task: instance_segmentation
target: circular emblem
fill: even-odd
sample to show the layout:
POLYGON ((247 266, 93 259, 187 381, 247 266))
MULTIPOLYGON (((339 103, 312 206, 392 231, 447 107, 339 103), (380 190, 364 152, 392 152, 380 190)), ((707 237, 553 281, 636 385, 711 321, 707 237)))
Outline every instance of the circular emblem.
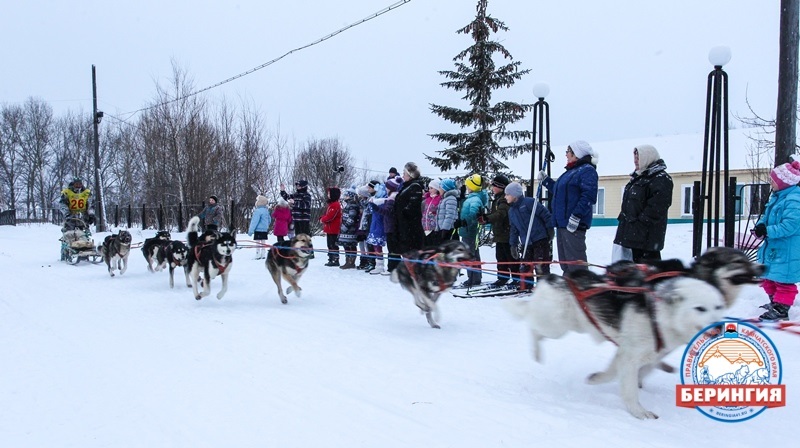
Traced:
POLYGON ((755 417, 769 407, 785 405, 785 388, 781 385, 782 371, 780 356, 772 341, 756 327, 744 322, 730 321, 716 323, 704 329, 686 346, 681 366, 681 383, 678 387, 676 401, 678 406, 695 408, 709 418, 727 422, 739 422, 755 417))

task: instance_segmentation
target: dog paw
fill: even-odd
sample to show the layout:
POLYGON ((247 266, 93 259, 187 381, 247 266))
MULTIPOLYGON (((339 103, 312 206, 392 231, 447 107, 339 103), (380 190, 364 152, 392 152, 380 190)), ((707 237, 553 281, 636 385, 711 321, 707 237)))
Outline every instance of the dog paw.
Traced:
POLYGON ((281 303, 283 304, 287 304, 288 302, 287 298, 285 297, 281 297, 280 300, 281 298, 281 303))
POLYGON ((434 320, 432 314, 429 312, 424 314, 430 326, 435 329, 439 329, 441 328, 438 323, 434 320))
POLYGON ((629 409, 629 412, 635 417, 642 420, 647 419, 659 419, 658 415, 641 407, 637 409, 629 409))
POLYGON ((586 382, 593 385, 607 383, 613 379, 605 372, 595 372, 587 377, 586 382))
POLYGON ((224 294, 222 293, 218 293, 216 297, 217 297, 218 300, 221 300, 224 296, 224 294))
POLYGON ((296 296, 297 297, 301 297, 302 289, 303 288, 298 287, 294 292, 296 296))
POLYGON ((199 294, 194 298, 199 301, 200 300, 202 299, 202 295, 199 294))

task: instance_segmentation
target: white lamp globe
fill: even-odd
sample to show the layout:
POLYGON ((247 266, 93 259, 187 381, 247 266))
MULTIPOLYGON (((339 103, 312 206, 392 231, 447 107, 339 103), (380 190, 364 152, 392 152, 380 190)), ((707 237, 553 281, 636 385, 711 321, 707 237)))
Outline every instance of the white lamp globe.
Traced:
POLYGON ((731 51, 729 47, 725 46, 717 46, 712 48, 709 52, 708 57, 710 63, 715 67, 722 67, 730 61, 731 57, 731 51))
POLYGON ((544 83, 538 83, 533 86, 533 94, 538 98, 542 99, 546 97, 549 93, 550 89, 548 84, 544 83))

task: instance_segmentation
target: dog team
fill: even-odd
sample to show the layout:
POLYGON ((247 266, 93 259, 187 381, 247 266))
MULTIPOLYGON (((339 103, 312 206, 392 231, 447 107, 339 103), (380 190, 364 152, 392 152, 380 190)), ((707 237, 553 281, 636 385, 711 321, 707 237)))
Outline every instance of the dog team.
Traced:
MULTIPOLYGON (((800 225, 785 226, 785 222, 800 222, 800 162, 778 166, 769 173, 774 192, 753 233, 764 240, 755 263, 737 249, 711 247, 687 268, 678 260, 660 260, 663 234, 644 238, 657 241, 647 249, 625 247, 626 235, 618 233, 614 243, 629 251, 599 274, 577 263, 562 264, 563 277, 545 272, 549 256, 543 249, 555 236, 567 233, 557 240, 560 261, 586 261, 585 234, 592 222, 579 212, 586 204, 562 204, 563 210, 556 207, 560 196, 589 197, 579 191, 596 178, 593 166, 552 181, 543 170, 539 181, 553 192, 553 214, 526 199, 519 185, 500 175, 492 180, 494 200, 490 211, 481 176, 474 174, 465 180, 466 195, 458 212, 458 192, 452 179, 432 180, 426 193, 416 165, 409 161, 400 177, 393 168, 387 180, 340 192, 338 188, 328 188, 328 207, 320 219, 326 234, 329 267, 358 268, 374 274, 385 274, 413 295, 414 302, 432 328, 439 328, 437 302, 454 284, 465 262, 480 262, 476 230, 481 223, 492 222, 498 258, 524 261, 518 266, 536 266, 537 284, 529 300, 503 300, 504 308, 527 324, 532 338, 533 359, 542 362, 541 342, 545 339, 559 339, 570 332, 589 333, 598 341, 610 341, 618 348, 607 368, 586 378, 591 385, 619 379, 622 401, 633 416, 641 419, 658 418, 638 401, 643 378, 654 369, 672 371, 672 367, 663 362, 664 357, 712 324, 722 319, 745 284, 761 284, 771 299, 761 320, 786 319, 797 292, 794 260, 779 262, 782 253, 800 253, 800 225), (509 230, 508 244, 496 225, 503 214, 509 230), (385 244, 390 255, 385 267, 380 255, 385 244), (345 264, 339 265, 339 245, 344 246, 345 264), (356 253, 369 254, 356 266, 356 253), (526 256, 515 253, 520 245, 526 256), (580 174, 581 181, 567 182, 580 174), (455 239, 456 228, 463 241, 455 239)), ((142 250, 152 272, 170 268, 170 287, 174 286, 172 270, 183 266, 187 285, 192 287, 196 300, 209 295, 211 280, 220 275, 223 285, 216 298, 224 297, 236 243, 235 235, 212 227, 199 234, 200 216, 190 219, 187 235, 188 245, 170 240, 167 231, 145 241, 142 250)), ((280 222, 273 211, 274 230, 280 244, 257 254, 257 258, 264 258, 282 303, 287 304, 286 294, 302 294, 298 283, 314 253, 310 235, 310 198, 305 181, 299 181, 291 196, 281 184, 280 222), (284 295, 282 279, 289 283, 284 295)), ((125 272, 130 245, 130 233, 122 231, 106 238, 101 249, 111 277, 116 269, 125 272)), ((649 173, 647 167, 664 165, 652 146, 635 147, 636 168, 625 194, 647 175, 659 176, 661 184, 672 184, 662 167, 649 173), (638 169, 641 153, 650 164, 638 169)), ((596 164, 596 156, 586 142, 575 142, 568 147, 568 163, 574 168, 596 164)), ((249 232, 257 242, 266 240, 269 219, 265 228, 251 222, 249 232)), ((519 271, 509 267, 504 278, 498 275, 498 283, 519 282, 519 271)), ((468 285, 481 284, 481 269, 468 269, 468 285)), ((648 229, 661 230, 661 223, 653 223, 648 229)), ((637 197, 645 206, 648 198, 637 197)))

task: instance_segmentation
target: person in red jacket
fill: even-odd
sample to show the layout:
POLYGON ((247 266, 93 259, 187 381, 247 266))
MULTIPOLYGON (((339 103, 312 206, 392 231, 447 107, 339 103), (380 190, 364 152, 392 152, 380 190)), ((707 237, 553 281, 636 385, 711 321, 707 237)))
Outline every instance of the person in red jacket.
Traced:
POLYGON ((273 223, 273 233, 277 238, 277 246, 284 246, 286 240, 285 239, 289 232, 289 227, 292 221, 291 210, 287 201, 281 197, 278 201, 272 213, 273 223))
POLYGON ((342 209, 339 201, 341 194, 339 187, 330 187, 328 190, 328 205, 326 211, 319 221, 323 224, 323 230, 326 235, 328 252, 328 261, 324 266, 334 267, 339 267, 339 249, 337 242, 341 226, 342 216, 342 209))

